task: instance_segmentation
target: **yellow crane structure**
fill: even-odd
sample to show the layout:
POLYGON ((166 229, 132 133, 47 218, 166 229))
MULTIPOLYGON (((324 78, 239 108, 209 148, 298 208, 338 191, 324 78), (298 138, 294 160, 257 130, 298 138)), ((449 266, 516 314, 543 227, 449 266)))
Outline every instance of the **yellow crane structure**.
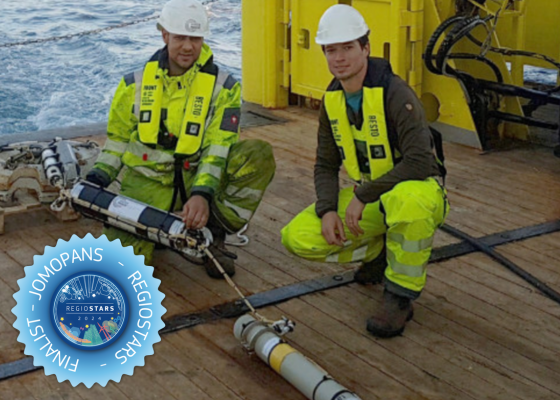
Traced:
POLYGON ((431 125, 441 131, 447 140, 482 149, 489 148, 493 142, 506 138, 527 139, 529 125, 560 131, 558 121, 542 121, 532 117, 532 111, 545 104, 560 105, 560 90, 524 87, 524 69, 526 65, 559 70, 560 48, 560 1, 539 0, 242 0, 242 49, 243 95, 245 100, 269 108, 282 108, 292 104, 304 104, 317 108, 331 77, 320 47, 314 43, 319 19, 325 10, 336 3, 352 5, 363 14, 371 30, 370 38, 372 55, 390 60, 395 72, 409 83, 422 101, 431 125))

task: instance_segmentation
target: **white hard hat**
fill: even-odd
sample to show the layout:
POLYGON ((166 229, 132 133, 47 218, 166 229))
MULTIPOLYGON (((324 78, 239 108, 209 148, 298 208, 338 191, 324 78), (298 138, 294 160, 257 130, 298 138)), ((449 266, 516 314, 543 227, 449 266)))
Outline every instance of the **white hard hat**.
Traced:
POLYGON ((157 22, 157 26, 160 31, 163 28, 171 34, 199 37, 205 37, 209 35, 209 26, 207 13, 203 5, 198 0, 170 0, 163 8, 160 16, 157 22))
POLYGON ((338 43, 346 43, 360 38, 368 33, 369 29, 362 15, 354 8, 350 6, 342 4, 338 4, 332 6, 326 10, 320 20, 317 33, 315 40, 318 45, 326 45, 338 43))

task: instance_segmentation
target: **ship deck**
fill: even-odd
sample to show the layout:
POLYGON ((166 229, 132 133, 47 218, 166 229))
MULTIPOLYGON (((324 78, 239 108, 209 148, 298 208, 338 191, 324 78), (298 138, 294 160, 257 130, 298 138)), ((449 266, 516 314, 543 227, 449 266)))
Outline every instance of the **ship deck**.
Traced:
MULTIPOLYGON (((401 337, 381 340, 368 335, 364 324, 380 300, 382 286, 363 286, 353 283, 296 298, 261 309, 261 313, 274 320, 284 315, 298 322, 295 331, 288 336, 289 343, 330 372, 334 378, 364 399, 560 399, 560 305, 541 294, 538 290, 483 253, 474 252, 429 265, 427 286, 415 305, 415 316, 401 337)), ((87 389, 83 384, 73 388, 69 382, 58 383, 55 375, 45 376, 42 369, 0 381, 0 399, 198 399, 299 400, 305 397, 254 355, 249 355, 232 334, 234 319, 221 319, 165 334, 155 348, 155 355, 147 357, 145 366, 136 368, 133 376, 123 376, 121 382, 87 389)), ((280 230, 298 212, 314 201, 313 168, 317 121, 316 112, 299 108, 271 112, 284 123, 243 128, 242 137, 265 139, 274 145, 278 171, 249 227, 250 245, 238 249, 236 282, 248 295, 354 269, 356 265, 319 264, 301 260, 288 253, 280 243, 280 230)), ((476 150, 446 143, 447 185, 452 210, 446 223, 478 238, 560 219, 560 163, 549 148, 524 146, 483 154, 476 150)), ((13 292, 19 289, 16 281, 24 276, 23 267, 33 263, 33 255, 42 253, 46 245, 54 246, 59 238, 67 240, 73 235, 100 234, 101 224, 91 220, 61 223, 44 209, 6 216, 6 231, 0 241, 0 363, 8 363, 24 358, 23 345, 16 340, 13 292)), ((155 277, 161 280, 167 319, 175 315, 197 312, 236 299, 234 291, 224 282, 210 279, 201 267, 191 265, 170 251, 158 251, 154 261, 155 277)), ((556 290, 560 292, 560 231, 497 246, 496 250, 556 290)), ((460 241, 439 231, 433 247, 440 247, 460 241)))

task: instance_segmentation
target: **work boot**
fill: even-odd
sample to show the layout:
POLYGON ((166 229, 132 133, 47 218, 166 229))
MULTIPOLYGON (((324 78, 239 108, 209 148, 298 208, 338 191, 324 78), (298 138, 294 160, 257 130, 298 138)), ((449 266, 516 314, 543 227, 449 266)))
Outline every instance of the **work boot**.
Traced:
POLYGON ((384 249, 379 256, 372 260, 368 262, 363 262, 357 270, 354 275, 354 280, 358 283, 363 285, 368 284, 378 284, 382 282, 387 264, 386 257, 386 253, 384 249))
MULTIPOLYGON (((229 252, 225 247, 225 242, 226 232, 221 227, 213 226, 208 226, 213 235, 213 243, 209 246, 209 250, 220 264, 224 270, 230 277, 235 275, 235 269, 234 260, 238 257, 233 253, 229 252)), ((212 259, 207 258, 204 264, 207 273, 211 278, 218 279, 225 279, 221 272, 220 272, 212 259)))
POLYGON ((394 294, 385 289, 383 295, 382 303, 379 307, 375 315, 367 320, 367 330, 375 336, 381 338, 390 338, 402 334, 405 328, 406 322, 413 318, 413 310, 412 301, 408 298, 394 294))

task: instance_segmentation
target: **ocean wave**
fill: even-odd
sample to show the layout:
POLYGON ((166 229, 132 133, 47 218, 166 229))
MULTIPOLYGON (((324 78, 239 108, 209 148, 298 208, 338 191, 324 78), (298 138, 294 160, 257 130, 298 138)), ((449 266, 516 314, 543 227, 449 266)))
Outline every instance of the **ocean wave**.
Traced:
MULTIPOLYGON (((0 71, 0 79, 3 83, 0 88, 0 135, 100 122, 106 121, 114 92, 122 76, 140 68, 163 43, 154 20, 140 24, 87 36, 32 45, 0 49, 0 57, 3 61, 3 67, 0 71)), ((87 2, 72 0, 46 0, 39 2, 28 0, 2 0, 0 43, 18 42, 24 40, 63 35, 106 27, 158 14, 166 0, 145 0, 141 2, 126 0, 91 0, 87 2)), ((241 0, 216 0, 207 6, 211 16, 211 42, 217 63, 224 66, 239 80, 241 62, 240 53, 241 39, 240 26, 241 0)))

